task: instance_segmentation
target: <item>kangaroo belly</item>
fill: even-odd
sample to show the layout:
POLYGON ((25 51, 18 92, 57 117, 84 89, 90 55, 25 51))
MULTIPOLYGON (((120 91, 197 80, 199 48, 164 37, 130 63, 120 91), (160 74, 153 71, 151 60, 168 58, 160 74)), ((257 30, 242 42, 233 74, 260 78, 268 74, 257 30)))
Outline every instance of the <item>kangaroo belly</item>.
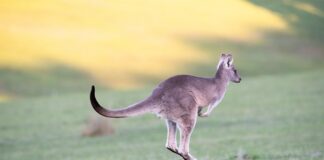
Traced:
POLYGON ((156 116, 163 119, 166 119, 170 120, 175 121, 183 115, 183 113, 185 113, 181 108, 168 106, 163 106, 165 107, 161 107, 160 109, 155 112, 156 116))

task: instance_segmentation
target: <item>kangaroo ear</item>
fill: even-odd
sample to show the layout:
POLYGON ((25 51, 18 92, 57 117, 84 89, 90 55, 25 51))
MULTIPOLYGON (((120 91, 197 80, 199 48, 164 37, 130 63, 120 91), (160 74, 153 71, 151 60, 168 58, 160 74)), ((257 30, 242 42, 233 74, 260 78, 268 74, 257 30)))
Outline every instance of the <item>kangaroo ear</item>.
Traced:
POLYGON ((219 62, 217 66, 217 70, 221 64, 222 65, 227 68, 228 68, 232 65, 233 61, 232 55, 230 54, 221 54, 221 56, 219 62))
POLYGON ((233 60, 232 56, 231 56, 227 58, 226 61, 226 67, 230 67, 232 65, 234 60, 233 60))

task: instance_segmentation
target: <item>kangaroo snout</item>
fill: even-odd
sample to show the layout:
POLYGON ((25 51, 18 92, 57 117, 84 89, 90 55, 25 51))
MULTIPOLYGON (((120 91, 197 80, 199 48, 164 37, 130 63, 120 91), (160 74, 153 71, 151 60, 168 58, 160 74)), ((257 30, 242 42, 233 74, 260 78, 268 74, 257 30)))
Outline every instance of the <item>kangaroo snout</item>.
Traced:
POLYGON ((242 79, 240 76, 237 80, 233 81, 235 83, 240 83, 242 79))

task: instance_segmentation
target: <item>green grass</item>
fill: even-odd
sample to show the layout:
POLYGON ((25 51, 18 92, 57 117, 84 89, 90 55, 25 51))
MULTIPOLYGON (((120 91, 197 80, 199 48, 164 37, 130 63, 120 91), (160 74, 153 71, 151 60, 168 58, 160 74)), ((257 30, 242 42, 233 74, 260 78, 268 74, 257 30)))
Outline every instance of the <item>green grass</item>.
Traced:
MULTIPOLYGON (((223 102, 208 118, 200 118, 192 136, 191 147, 191 152, 201 160, 225 159, 234 159, 238 152, 244 152, 252 159, 268 159, 285 160, 289 159, 306 160, 319 160, 324 158, 324 140, 323 136, 324 130, 324 111, 323 107, 324 87, 324 76, 322 70, 276 76, 267 76, 246 78, 239 84, 231 84, 223 102)), ((90 106, 87 93, 76 94, 66 94, 16 100, 0 104, 1 111, 0 116, 0 160, 27 160, 48 159, 85 160, 94 159, 99 160, 108 159, 121 160, 130 159, 134 160, 171 159, 181 159, 165 149, 166 129, 163 121, 151 115, 124 119, 112 119, 111 122, 117 131, 114 135, 105 137, 85 138, 81 137, 80 133, 90 112, 93 112, 90 106)), ((125 106, 143 98, 150 93, 150 89, 130 92, 113 92, 99 90, 97 94, 99 101, 108 106, 125 106)))
POLYGON ((0 68, 1 81, 0 82, 0 91, 4 91, 8 94, 14 98, 25 97, 35 97, 45 95, 50 95, 67 92, 86 91, 91 83, 91 78, 86 74, 73 69, 66 66, 52 65, 49 69, 37 70, 17 70, 9 68, 0 68))

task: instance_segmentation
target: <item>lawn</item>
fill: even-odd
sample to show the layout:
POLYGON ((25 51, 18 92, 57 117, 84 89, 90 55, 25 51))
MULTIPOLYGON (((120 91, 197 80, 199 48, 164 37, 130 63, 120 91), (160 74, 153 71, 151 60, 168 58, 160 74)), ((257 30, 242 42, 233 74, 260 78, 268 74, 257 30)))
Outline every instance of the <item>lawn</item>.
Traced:
MULTIPOLYGON (((229 90, 223 102, 209 118, 200 118, 192 137, 191 148, 192 153, 202 160, 225 159, 234 159, 238 155, 245 154, 251 159, 268 159, 285 160, 290 159, 307 160, 311 159, 318 160, 323 159, 324 149, 323 127, 324 121, 323 99, 324 95, 323 69, 319 70, 281 76, 267 76, 251 78, 244 78, 241 84, 230 84, 229 90)), ((104 137, 86 138, 80 136, 80 132, 84 126, 86 118, 92 111, 89 102, 87 92, 78 94, 66 94, 17 100, 1 104, 0 121, 0 150, 1 160, 11 160, 64 159, 68 160, 93 159, 110 159, 119 160, 130 159, 134 160, 169 159, 181 159, 175 155, 167 151, 164 147, 166 135, 166 129, 163 121, 151 115, 125 119, 115 119, 111 121, 117 132, 111 136, 104 137)), ((116 107, 125 106, 143 98, 149 94, 151 89, 128 92, 98 91, 98 98, 103 104, 116 107)))

